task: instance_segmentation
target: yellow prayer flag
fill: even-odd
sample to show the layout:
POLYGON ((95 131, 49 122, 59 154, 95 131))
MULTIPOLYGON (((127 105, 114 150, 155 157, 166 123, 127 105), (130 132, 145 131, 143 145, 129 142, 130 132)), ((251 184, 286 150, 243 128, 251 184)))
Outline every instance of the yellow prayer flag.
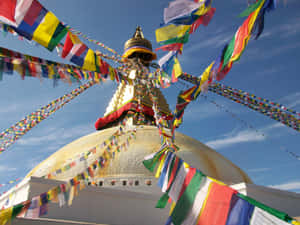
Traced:
POLYGON ((109 71, 110 79, 113 81, 115 78, 115 74, 114 70, 110 65, 109 67, 109 71))
POLYGON ((0 225, 4 225, 11 220, 12 213, 13 211, 13 207, 11 207, 0 211, 0 225))
POLYGON ((192 99, 189 99, 189 95, 190 97, 191 95, 194 91, 196 87, 197 89, 197 85, 194 86, 186 91, 184 93, 180 94, 181 98, 186 99, 184 100, 189 101, 192 99))
POLYGON ((48 75, 49 79, 53 79, 53 75, 55 74, 54 69, 53 70, 54 65, 49 65, 48 67, 47 65, 48 71, 48 75))
POLYGON ((179 62, 176 56, 174 59, 173 74, 177 79, 180 75, 182 75, 182 70, 179 62))
POLYGON ((25 69, 23 65, 22 67, 21 60, 19 59, 14 59, 12 60, 13 66, 13 70, 18 72, 22 77, 24 73, 24 69, 25 69))
POLYGON ((96 71, 95 58, 95 54, 93 50, 89 49, 88 50, 88 51, 85 57, 83 66, 82 68, 89 71, 96 71))
POLYGON ((173 24, 166 26, 158 29, 157 28, 155 32, 156 34, 156 38, 157 42, 165 41, 173 38, 180 37, 184 36, 186 32, 190 29, 190 26, 188 25, 181 25, 177 26, 173 24))
POLYGON ((207 13, 211 8, 210 4, 207 8, 204 3, 203 6, 202 4, 200 8, 199 6, 199 9, 194 13, 192 14, 196 15, 201 16, 207 13))
POLYGON ((300 225, 300 222, 295 220, 291 222, 293 223, 291 224, 296 225, 300 225))
POLYGON ((73 44, 81 44, 82 42, 79 38, 79 37, 74 34, 70 32, 68 32, 70 38, 73 44))
POLYGON ((190 165, 185 162, 183 164, 185 168, 190 168, 190 165))
POLYGON ((33 38, 31 38, 43 46, 47 47, 51 40, 53 35, 55 32, 60 22, 57 18, 52 12, 48 11, 43 20, 36 29, 33 34, 33 38))
POLYGON ((212 62, 206 69, 203 73, 201 77, 200 86, 201 87, 209 78, 212 66, 214 65, 214 62, 212 62))
POLYGON ((52 189, 47 192, 49 200, 50 201, 54 203, 58 203, 58 187, 56 187, 52 189))

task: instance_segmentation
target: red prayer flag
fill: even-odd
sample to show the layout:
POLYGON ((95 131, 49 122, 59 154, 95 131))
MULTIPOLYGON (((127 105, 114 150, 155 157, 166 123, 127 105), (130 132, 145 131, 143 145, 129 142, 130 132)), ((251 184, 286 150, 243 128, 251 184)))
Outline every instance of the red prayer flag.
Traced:
POLYGON ((207 198, 205 206, 202 210, 203 210, 200 215, 197 225, 210 224, 212 224, 225 225, 230 208, 230 204, 232 196, 232 195, 237 193, 237 191, 230 188, 230 187, 213 182, 211 185, 210 191, 207 198))
POLYGON ((210 22, 212 18, 213 17, 216 10, 216 8, 211 8, 207 13, 199 17, 191 26, 191 28, 189 32, 191 34, 196 31, 196 30, 201 24, 205 26, 207 26, 210 22))
POLYGON ((183 48, 183 43, 175 43, 171 44, 168 44, 155 49, 155 51, 161 50, 166 51, 179 51, 180 55, 181 54, 182 46, 183 48))
POLYGON ((15 16, 16 0, 1 0, 0 3, 0 20, 11 25, 15 25, 15 16))

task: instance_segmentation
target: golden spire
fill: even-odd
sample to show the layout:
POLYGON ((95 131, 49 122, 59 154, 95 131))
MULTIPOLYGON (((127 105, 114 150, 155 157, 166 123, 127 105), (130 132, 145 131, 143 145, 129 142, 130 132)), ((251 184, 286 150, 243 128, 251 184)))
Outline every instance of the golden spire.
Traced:
POLYGON ((132 38, 127 41, 126 42, 124 46, 124 52, 123 57, 126 58, 140 58, 145 61, 149 62, 156 59, 157 58, 156 54, 152 51, 152 45, 150 41, 145 38, 144 37, 142 30, 140 26, 138 26, 132 38))

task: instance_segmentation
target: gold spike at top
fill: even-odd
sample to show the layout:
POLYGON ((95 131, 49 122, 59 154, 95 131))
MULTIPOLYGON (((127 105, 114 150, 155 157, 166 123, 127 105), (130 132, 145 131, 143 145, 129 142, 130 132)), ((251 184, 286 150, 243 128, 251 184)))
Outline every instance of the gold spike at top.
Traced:
POLYGON ((140 39, 144 39, 144 34, 143 36, 142 30, 140 26, 139 25, 136 29, 135 34, 134 33, 133 38, 140 39))

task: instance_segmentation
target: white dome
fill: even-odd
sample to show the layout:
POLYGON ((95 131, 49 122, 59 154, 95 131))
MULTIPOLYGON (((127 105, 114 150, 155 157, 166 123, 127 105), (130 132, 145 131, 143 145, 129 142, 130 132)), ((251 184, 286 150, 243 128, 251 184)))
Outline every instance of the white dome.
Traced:
MULTIPOLYGON (((229 184, 243 182, 252 183, 251 179, 238 167, 221 155, 202 143, 192 138, 177 132, 176 135, 176 144, 180 149, 177 154, 188 163, 202 171, 205 174, 229 184)), ((146 169, 142 163, 144 157, 159 150, 160 146, 160 138, 156 127, 150 126, 146 126, 137 129, 136 138, 131 140, 128 150, 119 152, 115 158, 111 160, 110 164, 96 176, 103 177, 148 177, 154 175, 146 169)), ((65 146, 53 154, 33 169, 27 176, 35 176, 40 177, 63 167, 67 162, 71 162, 77 156, 99 145, 113 134, 116 130, 115 127, 92 133, 78 139, 65 146)), ((68 180, 82 171, 86 165, 92 162, 104 152, 102 148, 98 154, 93 154, 88 158, 88 162, 76 166, 60 174, 56 179, 63 180, 68 180)), ((122 137, 119 142, 122 143, 127 137, 122 137)))

